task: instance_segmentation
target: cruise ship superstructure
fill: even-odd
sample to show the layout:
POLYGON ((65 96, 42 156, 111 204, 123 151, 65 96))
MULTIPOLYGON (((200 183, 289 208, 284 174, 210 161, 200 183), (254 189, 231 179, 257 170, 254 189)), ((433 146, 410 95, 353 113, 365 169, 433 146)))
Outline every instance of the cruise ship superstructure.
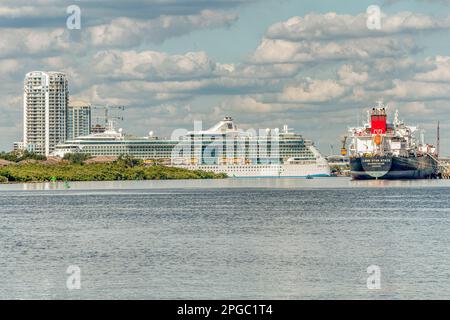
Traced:
POLYGON ((57 146, 54 155, 63 157, 67 153, 84 153, 93 156, 112 156, 127 155, 146 160, 158 160, 169 165, 194 170, 201 170, 219 173, 225 173, 230 177, 321 177, 330 176, 330 168, 326 160, 315 147, 312 141, 304 139, 301 135, 294 132, 285 125, 282 130, 277 129, 251 130, 244 131, 238 128, 231 117, 227 117, 209 129, 188 132, 175 139, 162 139, 155 137, 152 133, 145 137, 138 138, 125 136, 121 130, 116 131, 111 123, 105 132, 77 138, 57 146))

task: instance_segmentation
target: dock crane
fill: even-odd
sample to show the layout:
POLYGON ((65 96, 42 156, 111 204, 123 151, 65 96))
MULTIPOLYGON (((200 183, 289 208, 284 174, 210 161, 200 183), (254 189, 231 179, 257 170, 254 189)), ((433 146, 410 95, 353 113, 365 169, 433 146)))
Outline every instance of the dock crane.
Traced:
POLYGON ((345 135, 341 141, 342 142, 341 153, 342 156, 347 156, 348 153, 346 145, 347 145, 347 141, 348 137, 346 136, 345 135))

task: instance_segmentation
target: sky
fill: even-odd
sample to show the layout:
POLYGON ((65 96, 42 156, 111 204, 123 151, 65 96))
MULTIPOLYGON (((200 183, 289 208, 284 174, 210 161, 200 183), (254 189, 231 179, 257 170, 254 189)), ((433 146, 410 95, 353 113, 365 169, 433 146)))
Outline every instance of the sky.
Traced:
POLYGON ((315 142, 324 155, 340 148, 340 141, 350 127, 360 124, 368 109, 380 100, 384 101, 392 114, 398 109, 402 119, 425 130, 428 142, 435 143, 437 121, 441 122, 441 151, 450 156, 450 0, 221 0, 27 0, 0 0, 0 150, 10 150, 14 141, 22 140, 23 80, 26 73, 34 70, 66 72, 68 76, 71 100, 84 100, 96 105, 125 105, 124 120, 117 124, 128 133, 145 136, 150 130, 160 137, 170 137, 173 130, 181 128, 192 130, 194 121, 201 121, 209 128, 225 116, 232 116, 241 129, 281 128, 285 123, 315 142), (367 8, 372 5, 378 5, 382 12, 379 29, 367 28, 367 8), (81 29, 69 29, 67 7, 77 5, 80 9, 81 29))

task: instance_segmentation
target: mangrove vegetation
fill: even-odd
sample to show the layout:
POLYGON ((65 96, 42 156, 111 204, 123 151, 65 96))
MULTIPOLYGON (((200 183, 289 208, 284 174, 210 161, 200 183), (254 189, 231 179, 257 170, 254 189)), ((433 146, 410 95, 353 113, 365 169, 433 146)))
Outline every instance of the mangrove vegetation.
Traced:
POLYGON ((15 182, 36 182, 59 181, 104 181, 127 180, 155 180, 178 179, 215 179, 226 178, 226 174, 217 174, 198 170, 194 171, 185 169, 158 165, 145 165, 141 160, 128 157, 121 157, 114 162, 106 163, 84 163, 83 160, 77 157, 68 157, 68 159, 55 163, 50 163, 43 161, 27 161, 20 163, 13 163, 0 167, 0 183, 15 182))

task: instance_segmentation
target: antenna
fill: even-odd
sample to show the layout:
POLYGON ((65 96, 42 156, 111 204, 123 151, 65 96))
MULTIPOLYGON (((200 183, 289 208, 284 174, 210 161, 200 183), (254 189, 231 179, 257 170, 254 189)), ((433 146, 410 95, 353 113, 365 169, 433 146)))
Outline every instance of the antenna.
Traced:
POLYGON ((397 109, 395 112, 394 125, 397 126, 399 125, 399 112, 397 109))

